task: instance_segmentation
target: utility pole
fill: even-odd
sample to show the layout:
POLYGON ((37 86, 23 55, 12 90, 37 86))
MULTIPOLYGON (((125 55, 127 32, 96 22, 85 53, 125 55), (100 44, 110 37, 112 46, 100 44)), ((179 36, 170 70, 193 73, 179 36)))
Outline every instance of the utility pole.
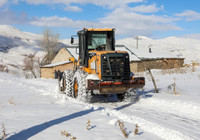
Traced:
POLYGON ((155 80, 151 71, 148 67, 147 70, 148 70, 151 77, 152 81, 154 85, 155 90, 154 93, 158 93, 158 88, 157 88, 155 80))
POLYGON ((137 35, 136 37, 136 49, 138 49, 138 41, 139 37, 137 35))
POLYGON ((140 36, 136 36, 134 37, 136 40, 136 49, 138 49, 138 46, 139 40, 142 40, 138 37, 140 36))

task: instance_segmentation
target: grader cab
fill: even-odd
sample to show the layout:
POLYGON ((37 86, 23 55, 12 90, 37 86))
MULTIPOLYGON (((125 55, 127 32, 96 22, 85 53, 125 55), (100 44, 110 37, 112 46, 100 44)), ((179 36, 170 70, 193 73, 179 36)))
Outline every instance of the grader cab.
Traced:
MULTIPOLYGON (((115 51, 115 29, 92 29, 94 28, 88 29, 85 28, 77 33, 79 42, 79 57, 77 61, 73 58, 69 59, 74 63, 73 71, 70 70, 64 71, 63 75, 60 81, 60 90, 65 93, 69 96, 76 98, 88 99, 91 95, 98 94, 102 95, 116 94, 119 100, 122 101, 127 93, 128 90, 135 88, 139 88, 145 85, 145 77, 134 77, 130 71, 129 54, 124 51, 115 51)), ((71 37, 71 43, 73 44, 75 38, 71 37)))

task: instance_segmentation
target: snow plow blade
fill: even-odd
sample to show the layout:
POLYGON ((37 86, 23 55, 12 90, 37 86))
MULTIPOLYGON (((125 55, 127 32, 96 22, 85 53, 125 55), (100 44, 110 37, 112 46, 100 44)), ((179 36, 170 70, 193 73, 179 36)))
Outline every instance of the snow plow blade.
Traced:
POLYGON ((134 77, 133 79, 124 81, 123 82, 119 81, 116 82, 112 81, 108 81, 92 80, 88 80, 87 83, 87 90, 99 90, 99 93, 102 94, 108 94, 113 93, 113 94, 126 92, 128 89, 133 88, 142 88, 145 84, 145 78, 143 77, 134 77))

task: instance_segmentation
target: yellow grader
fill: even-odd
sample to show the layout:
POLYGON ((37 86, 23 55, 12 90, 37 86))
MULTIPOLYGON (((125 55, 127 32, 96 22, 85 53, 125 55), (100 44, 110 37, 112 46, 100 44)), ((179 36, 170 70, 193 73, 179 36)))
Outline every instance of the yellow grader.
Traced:
MULTIPOLYGON (((87 101, 93 95, 105 95, 116 94, 119 101, 123 101, 126 95, 130 89, 138 88, 142 88, 145 84, 145 77, 134 77, 132 72, 130 71, 129 54, 124 51, 119 51, 115 50, 115 29, 96 29, 92 28, 88 29, 84 28, 84 29, 77 32, 79 43, 78 42, 79 50, 79 57, 76 61, 74 57, 70 58, 74 65, 73 70, 68 70, 64 71, 60 78, 59 86, 61 92, 63 92, 69 96, 75 98, 79 98, 83 99, 87 101)), ((71 41, 72 45, 74 42, 74 38, 72 35, 71 41)))

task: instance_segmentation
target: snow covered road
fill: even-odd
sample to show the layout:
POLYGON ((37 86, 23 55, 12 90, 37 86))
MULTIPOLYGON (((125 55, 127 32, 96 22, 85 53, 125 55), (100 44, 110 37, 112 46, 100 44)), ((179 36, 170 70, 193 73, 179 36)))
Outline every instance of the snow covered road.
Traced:
MULTIPOLYGON (((113 139, 120 140, 125 139, 118 126, 116 121, 120 120, 124 122, 127 131, 129 135, 128 139, 162 139, 181 140, 192 139, 196 140, 200 138, 200 132, 198 131, 200 128, 200 106, 198 101, 199 97, 197 92, 200 88, 197 84, 193 84, 195 88, 188 93, 188 89, 184 90, 185 84, 180 84, 178 85, 182 92, 181 96, 170 95, 164 91, 167 81, 158 83, 160 88, 162 88, 159 94, 152 93, 152 87, 151 83, 147 81, 147 85, 145 87, 145 92, 140 92, 141 96, 140 100, 135 103, 124 103, 115 102, 115 97, 110 97, 105 100, 100 97, 96 97, 95 102, 91 104, 81 102, 70 98, 66 98, 64 94, 58 94, 57 87, 57 81, 50 79, 25 79, 3 73, 0 73, 0 123, 5 124, 7 137, 8 140, 22 139, 65 139, 67 138, 60 133, 65 130, 78 139, 89 139, 94 140, 113 139), (139 124, 139 134, 135 136, 134 134, 135 124, 139 124), (91 129, 86 131, 86 123, 89 119, 91 123, 91 129), (190 94, 194 95, 194 97, 187 98, 190 94)), ((185 82, 199 83, 199 79, 198 76, 200 72, 191 74, 196 78, 187 79, 185 82)), ((179 78, 176 83, 181 83, 182 79, 191 75, 190 73, 177 78, 179 78)), ((157 75, 159 81, 163 75, 157 75)))

